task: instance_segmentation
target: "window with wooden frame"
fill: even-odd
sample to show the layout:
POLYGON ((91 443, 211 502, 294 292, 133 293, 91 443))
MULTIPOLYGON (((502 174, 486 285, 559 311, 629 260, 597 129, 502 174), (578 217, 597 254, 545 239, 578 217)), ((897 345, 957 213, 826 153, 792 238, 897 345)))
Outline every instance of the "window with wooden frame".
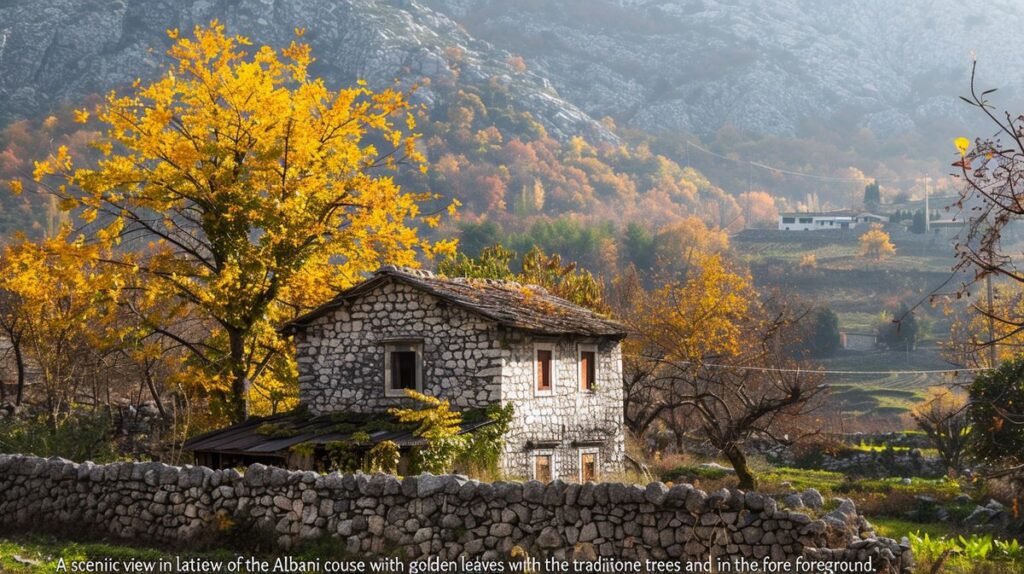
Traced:
POLYGON ((543 482, 551 482, 555 476, 555 457, 552 451, 533 452, 533 479, 543 482))
POLYGON ((578 349, 578 371, 579 391, 594 392, 597 388, 597 362, 598 354, 596 345, 580 345, 578 349))
POLYGON ((536 395, 544 395, 553 393, 556 382, 555 377, 556 372, 555 345, 547 343, 539 343, 534 345, 534 390, 536 395))
POLYGON ((422 375, 423 366, 422 357, 422 343, 416 342, 397 342, 385 344, 385 395, 393 397, 404 397, 406 389, 421 392, 423 388, 422 375))
POLYGON ((598 452, 595 450, 581 450, 579 454, 579 479, 581 483, 594 482, 598 481, 598 452))

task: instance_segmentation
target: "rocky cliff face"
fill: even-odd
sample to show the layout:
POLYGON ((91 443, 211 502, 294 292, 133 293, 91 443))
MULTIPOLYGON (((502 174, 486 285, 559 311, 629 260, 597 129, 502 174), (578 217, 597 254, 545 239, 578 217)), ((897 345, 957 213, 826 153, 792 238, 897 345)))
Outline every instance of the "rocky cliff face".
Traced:
MULTIPOLYGON (((530 71, 517 71, 509 61, 511 54, 470 36, 450 18, 407 0, 55 0, 0 0, 0 122, 42 113, 64 103, 72 103, 86 95, 127 86, 137 78, 153 78, 167 62, 164 53, 170 42, 164 31, 172 27, 184 31, 218 18, 231 32, 249 36, 254 42, 284 47, 293 39, 295 27, 303 27, 317 59, 314 71, 336 86, 363 78, 376 87, 391 86, 396 78, 406 85, 428 78, 433 82, 483 84, 494 81, 506 84, 521 108, 532 113, 554 136, 584 134, 599 138, 614 138, 597 122, 558 95, 546 78, 530 71)), ((438 92, 428 85, 419 89, 416 97, 429 105, 437 103, 438 92)))
POLYGON ((812 0, 567 0, 558 2, 487 0, 422 0, 465 24, 470 33, 524 56, 528 63, 550 78, 559 92, 595 117, 607 115, 644 129, 711 133, 727 122, 752 132, 794 134, 804 121, 824 120, 832 126, 867 127, 881 135, 892 135, 976 117, 957 97, 968 90, 971 51, 978 53, 980 74, 987 87, 1000 86, 1000 102, 1012 101, 1006 88, 1021 85, 1024 51, 1008 49, 1024 23, 1024 5, 1008 0, 933 0, 830 2, 812 0))
POLYGON ((90 93, 101 92, 159 73, 168 41, 164 29, 176 27, 185 30, 216 18, 258 42, 281 46, 291 40, 294 27, 305 27, 318 59, 315 71, 337 85, 363 76, 377 87, 429 78, 436 83, 418 91, 422 101, 434 105, 440 96, 435 85, 507 84, 519 108, 532 113, 556 137, 580 134, 606 139, 614 137, 594 119, 606 116, 643 129, 708 134, 728 123, 753 132, 795 134, 805 122, 823 122, 838 130, 866 127, 883 136, 941 127, 944 131, 976 115, 956 98, 967 90, 971 51, 977 51, 984 86, 1000 86, 999 100, 1012 108, 1021 102, 1011 94, 1022 84, 1023 51, 1008 49, 1024 24, 1024 7, 1014 0, 867 0, 825 3, 811 0, 465 0, 0 0, 0 121, 36 114, 90 93), (524 56, 525 72, 509 62, 514 54, 524 56))

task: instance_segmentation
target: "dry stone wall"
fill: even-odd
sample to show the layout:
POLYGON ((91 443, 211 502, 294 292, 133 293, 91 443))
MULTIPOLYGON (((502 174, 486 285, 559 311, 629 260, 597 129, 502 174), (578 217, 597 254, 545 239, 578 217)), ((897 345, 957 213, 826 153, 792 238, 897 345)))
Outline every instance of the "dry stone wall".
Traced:
POLYGON ((318 474, 252 465, 246 471, 170 466, 158 463, 117 463, 102 465, 16 455, 0 455, 0 529, 22 531, 64 529, 102 533, 115 537, 181 545, 208 540, 221 524, 232 523, 246 527, 246 536, 268 536, 287 549, 309 539, 332 536, 353 555, 366 558, 398 555, 410 560, 430 557, 499 560, 507 558, 515 545, 529 551, 531 556, 586 560, 597 559, 703 561, 710 555, 785 560, 812 557, 834 561, 867 560, 880 572, 910 572, 910 549, 887 539, 875 538, 848 500, 822 519, 779 509, 774 500, 761 494, 722 490, 709 495, 688 485, 579 484, 527 482, 482 483, 459 476, 411 476, 318 474))

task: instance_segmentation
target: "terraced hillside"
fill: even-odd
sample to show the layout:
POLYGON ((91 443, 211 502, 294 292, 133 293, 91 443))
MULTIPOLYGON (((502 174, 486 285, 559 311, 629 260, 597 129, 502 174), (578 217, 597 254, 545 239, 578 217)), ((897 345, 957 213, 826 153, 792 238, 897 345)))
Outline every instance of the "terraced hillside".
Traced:
POLYGON ((760 231, 740 233, 732 238, 732 245, 751 268, 755 282, 763 292, 795 293, 809 302, 830 307, 839 317, 841 332, 875 333, 879 324, 891 320, 891 310, 901 303, 913 304, 924 301, 914 313, 922 327, 922 342, 910 352, 877 349, 865 351, 842 350, 835 357, 819 360, 819 368, 837 372, 826 375, 826 382, 834 389, 828 408, 839 414, 839 424, 880 426, 895 429, 907 426, 906 416, 928 387, 949 384, 953 379, 964 380, 969 374, 924 373, 920 371, 943 371, 955 368, 941 356, 941 345, 949 335, 949 318, 928 302, 929 294, 944 285, 955 285, 960 278, 950 279, 954 262, 950 243, 942 237, 895 239, 897 255, 881 261, 866 260, 859 255, 858 233, 801 233, 760 231))

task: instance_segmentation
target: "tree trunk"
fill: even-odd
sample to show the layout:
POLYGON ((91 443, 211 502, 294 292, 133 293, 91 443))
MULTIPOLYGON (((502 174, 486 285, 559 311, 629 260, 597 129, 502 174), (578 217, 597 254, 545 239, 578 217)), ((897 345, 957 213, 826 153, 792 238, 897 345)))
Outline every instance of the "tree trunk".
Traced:
POLYGON ((161 397, 149 370, 148 365, 144 367, 144 376, 145 382, 152 396, 159 413, 163 422, 165 422, 169 419, 161 397))
POLYGON ((245 364, 245 349, 243 332, 236 329, 229 329, 228 333, 230 349, 231 389, 229 400, 229 412, 233 422, 240 422, 245 420, 248 415, 246 391, 246 382, 247 370, 245 364))
POLYGON ((26 371, 24 358, 20 344, 20 340, 12 340, 13 349, 15 354, 16 369, 17 375, 17 381, 15 399, 15 405, 20 406, 23 400, 26 375, 26 371))
POLYGON ((746 457, 741 448, 734 444, 730 444, 722 451, 733 467, 739 480, 738 488, 744 490, 755 490, 757 487, 757 481, 749 469, 746 457))

